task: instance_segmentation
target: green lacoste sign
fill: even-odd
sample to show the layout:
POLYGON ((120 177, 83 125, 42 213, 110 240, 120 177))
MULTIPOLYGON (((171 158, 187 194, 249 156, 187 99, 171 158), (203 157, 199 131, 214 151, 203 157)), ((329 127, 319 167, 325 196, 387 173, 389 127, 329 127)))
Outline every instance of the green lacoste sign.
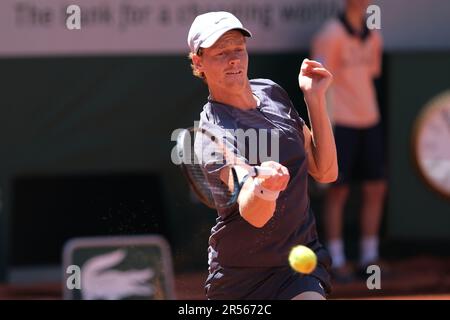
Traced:
POLYGON ((167 299, 174 299, 173 286, 173 273, 169 246, 161 236, 120 236, 116 237, 101 237, 73 239, 66 244, 64 251, 64 283, 64 299, 103 300, 142 299, 162 300, 167 299))

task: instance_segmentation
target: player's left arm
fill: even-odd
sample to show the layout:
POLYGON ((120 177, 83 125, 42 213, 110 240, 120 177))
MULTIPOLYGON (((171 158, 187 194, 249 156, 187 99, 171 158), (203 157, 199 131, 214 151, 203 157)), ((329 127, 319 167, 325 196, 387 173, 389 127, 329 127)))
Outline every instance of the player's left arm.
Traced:
POLYGON ((325 183, 329 183, 335 181, 338 175, 338 170, 336 148, 332 127, 327 113, 325 93, 332 81, 332 74, 327 70, 318 62, 311 60, 305 59, 302 64, 299 76, 299 84, 304 94, 304 98, 307 106, 311 127, 311 131, 305 124, 303 127, 303 132, 305 139, 305 148, 307 155, 308 167, 308 171, 318 182, 325 183))

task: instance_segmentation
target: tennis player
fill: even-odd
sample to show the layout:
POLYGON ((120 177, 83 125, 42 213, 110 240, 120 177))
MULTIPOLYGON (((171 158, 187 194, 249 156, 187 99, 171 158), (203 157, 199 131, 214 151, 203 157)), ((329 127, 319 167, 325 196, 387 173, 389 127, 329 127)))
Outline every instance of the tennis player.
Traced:
MULTIPOLYGON (((209 12, 196 17, 191 26, 188 37, 193 74, 203 79, 209 90, 209 97, 201 113, 199 126, 211 131, 264 129, 278 132, 279 154, 275 155, 278 161, 263 161, 249 164, 271 167, 277 172, 265 179, 246 179, 236 204, 230 207, 218 209, 217 224, 212 228, 208 251, 209 275, 204 286, 208 299, 324 299, 330 291, 329 277, 330 257, 319 241, 314 216, 310 206, 307 187, 308 173, 319 182, 326 183, 334 181, 338 173, 335 144, 331 125, 326 110, 325 93, 332 80, 332 75, 318 62, 305 59, 301 65, 298 80, 308 108, 311 130, 307 126, 296 111, 288 95, 278 84, 266 79, 249 80, 247 76, 249 58, 245 40, 252 35, 233 14, 226 12, 209 12), (298 244, 306 245, 317 253, 318 265, 314 272, 308 275, 297 274, 288 266, 289 249, 298 244)), ((225 187, 229 179, 229 170, 222 164, 209 161, 203 166, 206 177, 219 176, 225 187)), ((230 144, 237 146, 235 152, 242 158, 248 160, 248 154, 240 148, 238 140, 230 144)), ((248 147, 258 148, 259 144, 248 147)))

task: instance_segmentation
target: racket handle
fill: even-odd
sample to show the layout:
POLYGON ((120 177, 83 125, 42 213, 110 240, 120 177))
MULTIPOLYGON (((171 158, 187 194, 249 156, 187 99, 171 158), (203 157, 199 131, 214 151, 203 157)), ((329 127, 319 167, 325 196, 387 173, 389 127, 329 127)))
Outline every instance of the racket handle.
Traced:
POLYGON ((275 169, 268 167, 254 166, 252 171, 250 175, 254 177, 258 176, 259 177, 268 177, 272 176, 278 172, 275 169))

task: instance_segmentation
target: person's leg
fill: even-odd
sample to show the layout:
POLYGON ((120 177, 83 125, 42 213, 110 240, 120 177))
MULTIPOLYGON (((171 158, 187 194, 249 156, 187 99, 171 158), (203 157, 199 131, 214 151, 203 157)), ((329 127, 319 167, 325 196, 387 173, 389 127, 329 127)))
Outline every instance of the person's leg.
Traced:
POLYGON ((383 180, 379 180, 375 181, 365 181, 362 186, 363 199, 360 224, 361 223, 360 265, 363 266, 377 260, 379 257, 379 251, 378 247, 379 239, 378 235, 384 206, 384 202, 386 190, 386 182, 383 180))
POLYGON ((324 228, 326 241, 326 245, 330 253, 333 263, 333 268, 339 268, 346 264, 346 260, 344 250, 342 229, 343 231, 343 213, 345 205, 349 192, 349 186, 347 185, 331 186, 327 191, 324 207, 324 228))
POLYGON ((320 293, 312 291, 307 291, 298 295, 291 299, 292 300, 326 300, 326 298, 322 295, 320 293))
POLYGON ((363 139, 363 153, 364 175, 365 180, 362 185, 362 204, 360 221, 361 229, 360 254, 360 266, 364 267, 368 264, 377 261, 379 257, 379 232, 384 206, 384 202, 387 186, 385 178, 385 165, 382 128, 380 125, 364 130, 363 139))
MULTIPOLYGON (((290 278, 290 285, 286 287, 282 294, 278 298, 283 300, 285 296, 290 300, 326 300, 326 293, 321 281, 316 277, 312 275, 305 275, 299 276, 298 274, 293 276, 291 271, 287 271, 290 273, 289 280, 290 278)), ((286 283, 286 281, 283 282, 286 283)))
POLYGON ((358 145, 358 130, 340 126, 335 126, 334 131, 338 159, 339 175, 337 181, 328 188, 325 198, 324 209, 324 218, 323 222, 327 249, 329 250, 333 263, 332 268, 336 270, 346 265, 346 260, 344 251, 343 230, 343 214, 349 191, 349 187, 348 183, 351 179, 353 169, 358 145))

